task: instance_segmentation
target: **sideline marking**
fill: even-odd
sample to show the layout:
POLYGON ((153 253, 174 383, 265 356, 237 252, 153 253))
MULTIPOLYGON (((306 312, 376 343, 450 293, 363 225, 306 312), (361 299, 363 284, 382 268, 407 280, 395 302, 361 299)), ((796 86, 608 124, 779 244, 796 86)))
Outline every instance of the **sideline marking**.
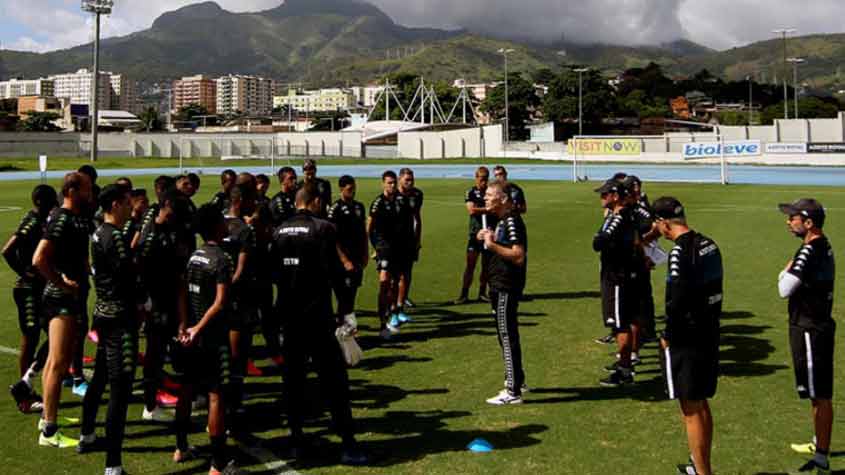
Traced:
POLYGON ((20 211, 24 208, 21 207, 15 206, 0 206, 0 212, 20 211))
POLYGON ((0 345, 0 353, 2 353, 14 355, 18 355, 19 353, 20 352, 16 349, 7 347, 0 345))

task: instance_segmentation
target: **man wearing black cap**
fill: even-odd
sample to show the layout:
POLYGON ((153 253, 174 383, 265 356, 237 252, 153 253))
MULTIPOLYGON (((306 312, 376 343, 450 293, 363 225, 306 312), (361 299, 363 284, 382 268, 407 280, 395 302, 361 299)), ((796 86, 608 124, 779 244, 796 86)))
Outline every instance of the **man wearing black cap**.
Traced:
POLYGON ((832 248, 822 229, 825 221, 825 210, 819 202, 813 199, 801 199, 789 204, 779 204, 780 210, 788 216, 787 227, 791 233, 802 240, 802 244, 779 276, 778 284, 780 297, 788 299, 790 345, 792 352, 797 391, 801 399, 811 399, 815 434, 815 456, 800 468, 798 472, 830 473, 829 454, 833 421, 833 370, 835 323, 831 315, 832 310, 835 268, 832 248))
POLYGON ((611 179, 595 190, 600 194, 602 206, 609 211, 606 215, 602 226, 593 239, 593 249, 600 254, 601 267, 600 271, 603 323, 615 333, 618 348, 619 358, 615 365, 608 367, 613 372, 609 377, 600 381, 603 386, 617 386, 633 383, 633 372, 631 364, 632 339, 631 326, 635 301, 634 284, 636 275, 635 260, 638 243, 630 210, 625 204, 626 190, 621 182, 611 179))
POLYGON ((316 160, 308 158, 303 163, 303 178, 299 185, 299 187, 307 183, 314 183, 320 196, 322 207, 319 213, 319 217, 326 219, 328 211, 332 204, 332 191, 330 182, 316 176, 317 170, 316 160))
POLYGON ((723 296, 723 271, 720 250, 713 240, 688 228, 683 205, 675 198, 661 197, 654 204, 655 226, 662 236, 676 243, 670 253, 665 299, 666 327, 662 338, 664 377, 669 398, 679 400, 682 415, 686 428, 692 463, 678 466, 679 473, 691 475, 712 475, 710 457, 712 442, 713 424, 708 399, 715 395, 719 368, 719 325, 723 296))
POLYGON ((297 185, 297 176, 295 170, 291 167, 286 166, 279 169, 277 175, 281 189, 270 201, 270 209, 272 213, 272 219, 274 227, 277 226, 294 215, 296 211, 295 200, 297 185))

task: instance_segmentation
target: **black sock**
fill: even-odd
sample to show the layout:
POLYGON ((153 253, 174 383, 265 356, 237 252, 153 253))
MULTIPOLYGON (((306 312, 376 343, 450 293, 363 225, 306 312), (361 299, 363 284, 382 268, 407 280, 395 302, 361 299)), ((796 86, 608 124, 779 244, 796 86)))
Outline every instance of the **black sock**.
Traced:
POLYGON ((189 447, 188 442, 188 434, 190 427, 190 419, 188 418, 184 420, 177 420, 175 424, 177 444, 177 449, 182 452, 187 451, 189 447))
POLYGON ((212 459, 212 466, 216 469, 222 471, 227 464, 226 455, 226 438, 225 434, 220 436, 210 436, 212 459))
POLYGON ((52 437, 58 430, 58 425, 55 423, 51 423, 47 422, 44 426, 42 430, 43 435, 47 437, 52 437))

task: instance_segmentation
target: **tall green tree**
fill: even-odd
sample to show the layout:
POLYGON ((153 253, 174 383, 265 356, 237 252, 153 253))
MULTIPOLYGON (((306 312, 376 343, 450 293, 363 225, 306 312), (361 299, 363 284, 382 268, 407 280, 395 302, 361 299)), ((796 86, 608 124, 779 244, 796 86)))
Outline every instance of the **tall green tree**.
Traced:
MULTIPOLYGON (((529 133, 525 126, 531 118, 531 112, 537 109, 541 104, 541 100, 537 95, 532 83, 517 73, 509 73, 508 78, 508 95, 509 137, 513 140, 523 140, 528 138, 529 133)), ((481 111, 489 114, 493 120, 503 122, 506 117, 505 110, 505 85, 503 79, 496 87, 489 91, 486 98, 480 107, 481 111)))
POLYGON ((189 104, 185 106, 178 111, 176 115, 176 120, 183 121, 192 121, 201 116, 208 115, 208 110, 203 106, 199 104, 193 103, 195 104, 189 104))
MULTIPOLYGON (((803 119, 820 118, 836 118, 839 112, 839 107, 832 101, 828 101, 822 98, 816 97, 805 97, 798 100, 799 118, 803 119)), ((782 102, 765 108, 761 114, 761 123, 765 125, 769 125, 773 124, 775 120, 783 118, 784 112, 784 106, 782 102)), ((790 101, 790 118, 793 114, 794 106, 790 101)))
MULTIPOLYGON (((577 120, 579 116, 579 74, 569 69, 564 69, 548 84, 549 90, 543 100, 543 110, 546 118, 557 123, 577 120)), ((582 85, 581 83, 583 118, 585 124, 598 124, 613 111, 614 99, 614 92, 599 71, 591 70, 582 74, 582 85)))
POLYGON ((53 132, 61 130, 60 128, 53 123, 53 122, 61 117, 57 114, 52 112, 41 112, 29 111, 27 114, 27 118, 18 123, 18 130, 26 132, 53 132))
POLYGON ((139 116, 139 120, 143 123, 143 129, 149 132, 162 130, 163 126, 161 121, 159 117, 159 110, 151 106, 144 109, 139 116))

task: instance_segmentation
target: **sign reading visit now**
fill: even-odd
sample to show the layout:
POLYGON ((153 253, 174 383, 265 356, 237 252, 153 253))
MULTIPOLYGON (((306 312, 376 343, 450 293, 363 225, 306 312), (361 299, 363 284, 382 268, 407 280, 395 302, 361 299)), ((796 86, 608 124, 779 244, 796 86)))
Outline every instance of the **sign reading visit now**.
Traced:
POLYGON ((689 143, 685 144, 683 150, 683 158, 688 159, 711 158, 718 158, 722 156, 722 147, 724 147, 724 155, 727 157, 743 157, 760 156, 762 151, 761 145, 761 141, 739 141, 737 142, 727 142, 721 143, 717 142, 689 143))
POLYGON ((586 155, 640 155, 642 152, 642 142, 638 139, 575 139, 569 141, 568 148, 569 154, 586 155))

